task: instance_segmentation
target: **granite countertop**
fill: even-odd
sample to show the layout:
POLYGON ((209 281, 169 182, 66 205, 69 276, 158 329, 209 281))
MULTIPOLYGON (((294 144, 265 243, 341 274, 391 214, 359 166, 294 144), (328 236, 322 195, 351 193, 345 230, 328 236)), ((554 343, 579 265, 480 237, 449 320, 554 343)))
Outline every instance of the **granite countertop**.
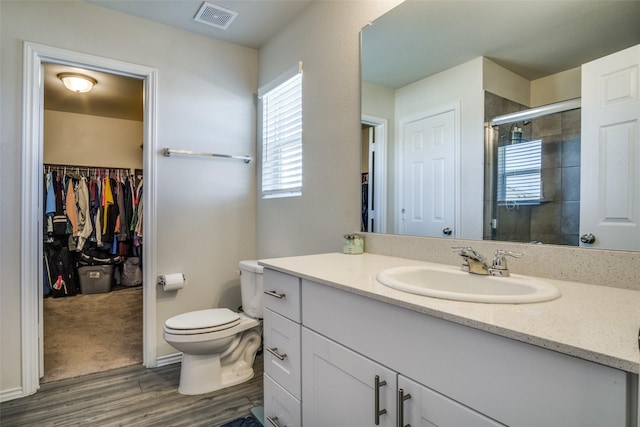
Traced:
POLYGON ((639 373, 640 352, 638 346, 638 336, 640 325, 640 292, 632 290, 545 279, 559 288, 562 294, 560 298, 548 302, 519 304, 491 304, 453 301, 410 294, 386 287, 375 279, 377 272, 388 268, 413 265, 439 265, 432 263, 367 253, 360 255, 347 255, 339 253, 322 254, 259 260, 259 264, 274 270, 290 274, 322 284, 439 318, 611 367, 633 373, 639 373))

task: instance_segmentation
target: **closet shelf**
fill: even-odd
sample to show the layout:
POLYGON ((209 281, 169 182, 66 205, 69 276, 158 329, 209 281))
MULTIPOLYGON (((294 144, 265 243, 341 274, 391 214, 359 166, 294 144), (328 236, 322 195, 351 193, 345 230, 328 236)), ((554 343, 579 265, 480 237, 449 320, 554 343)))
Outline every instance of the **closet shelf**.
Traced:
POLYGON ((222 154, 210 153, 194 151, 168 148, 164 148, 164 156, 168 157, 173 154, 182 155, 198 156, 211 157, 233 159, 238 160, 242 160, 246 163, 251 162, 252 158, 249 156, 241 156, 222 154))

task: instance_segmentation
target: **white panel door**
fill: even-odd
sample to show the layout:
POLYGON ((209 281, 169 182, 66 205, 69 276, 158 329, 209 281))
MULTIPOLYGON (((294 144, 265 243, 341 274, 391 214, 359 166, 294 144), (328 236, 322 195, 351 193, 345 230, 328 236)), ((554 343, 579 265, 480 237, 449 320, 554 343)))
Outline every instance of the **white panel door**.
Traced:
POLYGON ((396 427, 396 407, 395 394, 398 374, 306 328, 302 329, 303 397, 302 403, 303 425, 307 427, 350 426, 364 427, 369 426, 396 427), (376 390, 376 376, 378 376, 378 386, 376 390))
POLYGON ((596 240, 592 243, 581 242, 582 246, 636 250, 640 249, 640 91, 639 87, 640 69, 640 45, 638 45, 588 63, 582 66, 581 198, 580 235, 593 234, 596 240))
POLYGON ((405 123, 403 127, 404 143, 404 154, 403 205, 401 215, 401 232, 405 234, 438 237, 456 237, 455 222, 455 111, 447 112, 405 123))

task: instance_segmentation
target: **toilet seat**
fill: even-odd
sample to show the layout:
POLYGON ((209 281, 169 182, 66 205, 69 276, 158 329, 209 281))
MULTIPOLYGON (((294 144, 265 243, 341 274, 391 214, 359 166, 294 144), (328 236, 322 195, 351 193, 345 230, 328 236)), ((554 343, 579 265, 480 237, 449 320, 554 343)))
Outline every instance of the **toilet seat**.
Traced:
POLYGON ((209 309, 190 312, 175 316, 166 321, 164 327, 164 332, 175 335, 189 335, 202 334, 221 331, 227 329, 237 326, 241 321, 240 315, 226 308, 219 308, 217 309, 209 309))

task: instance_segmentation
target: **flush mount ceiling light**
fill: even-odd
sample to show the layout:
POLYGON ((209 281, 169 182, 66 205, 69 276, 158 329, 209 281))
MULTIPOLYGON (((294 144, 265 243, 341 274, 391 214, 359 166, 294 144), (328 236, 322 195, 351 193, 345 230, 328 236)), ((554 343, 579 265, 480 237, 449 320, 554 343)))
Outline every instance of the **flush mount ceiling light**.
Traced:
POLYGON ((74 92, 81 93, 89 92, 92 88, 98 82, 93 78, 85 75, 74 73, 61 73, 56 76, 63 82, 63 83, 66 88, 74 92))

